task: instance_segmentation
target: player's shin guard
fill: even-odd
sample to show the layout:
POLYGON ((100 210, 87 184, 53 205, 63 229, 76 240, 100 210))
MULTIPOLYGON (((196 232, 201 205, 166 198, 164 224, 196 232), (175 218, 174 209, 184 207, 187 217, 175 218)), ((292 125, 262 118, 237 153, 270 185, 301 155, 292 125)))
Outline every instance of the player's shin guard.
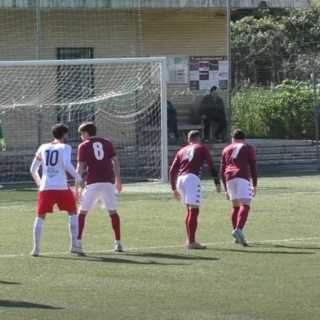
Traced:
POLYGON ((43 225, 44 220, 42 218, 36 217, 34 225, 33 237, 34 243, 34 248, 40 249, 39 248, 40 241, 43 225))
POLYGON ((195 236, 197 228, 197 220, 199 213, 199 208, 194 208, 190 210, 190 212, 188 221, 189 237, 189 243, 191 243, 195 242, 195 236))
POLYGON ((69 228, 71 240, 71 247, 76 247, 77 245, 78 228, 77 215, 75 214, 69 216, 69 228))
POLYGON ((115 240, 115 241, 119 241, 121 240, 120 227, 120 218, 117 212, 110 215, 111 223, 114 232, 115 240))
POLYGON ((232 211, 231 212, 231 217, 233 228, 234 231, 237 227, 238 215, 239 215, 240 207, 233 207, 232 211))
POLYGON ((86 214, 83 214, 79 213, 78 216, 78 232, 77 239, 80 240, 82 239, 82 235, 85 224, 85 222, 86 214))
POLYGON ((242 230, 244 227, 246 223, 248 216, 250 208, 250 206, 246 205, 242 205, 240 208, 238 216, 237 224, 236 229, 238 229, 242 230))

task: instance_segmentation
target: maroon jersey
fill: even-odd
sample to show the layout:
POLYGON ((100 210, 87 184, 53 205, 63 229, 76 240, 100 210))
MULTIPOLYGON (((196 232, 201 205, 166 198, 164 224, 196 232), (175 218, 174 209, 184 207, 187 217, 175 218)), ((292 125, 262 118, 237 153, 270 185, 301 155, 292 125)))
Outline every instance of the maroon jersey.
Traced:
POLYGON ((236 178, 242 178, 250 181, 249 170, 249 166, 253 182, 253 186, 257 186, 257 177, 256 156, 255 149, 250 145, 243 143, 237 142, 227 146, 222 152, 221 161, 221 168, 220 166, 221 176, 226 189, 226 181, 236 178))
POLYGON ((190 144, 178 151, 174 160, 172 164, 169 172, 172 190, 176 190, 175 182, 176 184, 176 171, 179 169, 178 175, 182 175, 190 173, 201 177, 202 168, 205 161, 206 161, 210 169, 215 169, 215 167, 208 147, 204 145, 198 144, 190 144))
POLYGON ((101 183, 105 182, 114 183, 114 178, 113 165, 112 158, 116 155, 113 144, 108 139, 100 138, 95 137, 85 141, 79 145, 78 150, 77 161, 85 163, 88 169, 86 183, 87 185, 95 183, 101 183))

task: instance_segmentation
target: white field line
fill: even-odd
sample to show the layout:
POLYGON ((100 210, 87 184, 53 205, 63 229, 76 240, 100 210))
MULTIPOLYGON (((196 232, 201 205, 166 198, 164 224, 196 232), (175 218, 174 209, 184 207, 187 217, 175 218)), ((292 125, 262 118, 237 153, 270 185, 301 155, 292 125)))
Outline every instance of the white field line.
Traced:
MULTIPOLYGON (((285 242, 305 244, 310 244, 309 240, 319 240, 320 237, 316 237, 312 238, 304 238, 282 239, 274 240, 254 241, 250 241, 250 243, 255 244, 274 243, 281 242, 285 242)), ((136 251, 154 250, 163 249, 171 249, 176 248, 185 247, 185 245, 170 245, 168 246, 164 246, 144 247, 128 248, 124 248, 125 252, 136 251)), ((8 258, 25 257, 31 255, 23 253, 21 254, 16 254, 0 255, 0 259, 3 258, 8 258)), ((64 252, 58 252, 40 253, 41 256, 60 255, 70 254, 69 250, 64 252)), ((87 254, 94 253, 103 253, 114 252, 114 250, 102 250, 86 251, 87 254)), ((232 244, 232 242, 221 242, 207 243, 207 245, 225 245, 232 244)), ((315 244, 318 242, 311 242, 315 244)), ((320 240, 319 242, 320 246, 320 240)))

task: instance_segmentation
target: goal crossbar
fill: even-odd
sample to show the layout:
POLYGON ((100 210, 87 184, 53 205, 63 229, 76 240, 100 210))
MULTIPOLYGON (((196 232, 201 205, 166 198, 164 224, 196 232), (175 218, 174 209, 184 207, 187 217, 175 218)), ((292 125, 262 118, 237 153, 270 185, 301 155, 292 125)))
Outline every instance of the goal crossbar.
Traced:
MULTIPOLYGON (((138 57, 136 58, 109 58, 87 59, 65 60, 39 60, 17 61, 0 61, 0 67, 38 66, 53 66, 86 65, 112 64, 119 64, 142 63, 151 62, 165 64, 167 59, 164 57, 138 57)), ((162 69, 162 74, 166 72, 166 68, 162 69)))

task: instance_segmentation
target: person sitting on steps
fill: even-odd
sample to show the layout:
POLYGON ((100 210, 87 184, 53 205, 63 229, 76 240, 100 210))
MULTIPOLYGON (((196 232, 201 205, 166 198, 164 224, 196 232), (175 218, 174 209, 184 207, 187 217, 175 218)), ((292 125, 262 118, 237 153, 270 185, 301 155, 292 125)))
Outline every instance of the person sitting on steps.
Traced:
POLYGON ((218 122, 218 127, 214 135, 214 137, 218 142, 222 142, 221 135, 225 130, 227 126, 227 122, 223 100, 218 94, 217 86, 213 86, 210 90, 210 94, 207 94, 202 100, 200 106, 200 112, 201 118, 204 122, 204 142, 209 142, 210 138, 210 129, 213 122, 218 122))

